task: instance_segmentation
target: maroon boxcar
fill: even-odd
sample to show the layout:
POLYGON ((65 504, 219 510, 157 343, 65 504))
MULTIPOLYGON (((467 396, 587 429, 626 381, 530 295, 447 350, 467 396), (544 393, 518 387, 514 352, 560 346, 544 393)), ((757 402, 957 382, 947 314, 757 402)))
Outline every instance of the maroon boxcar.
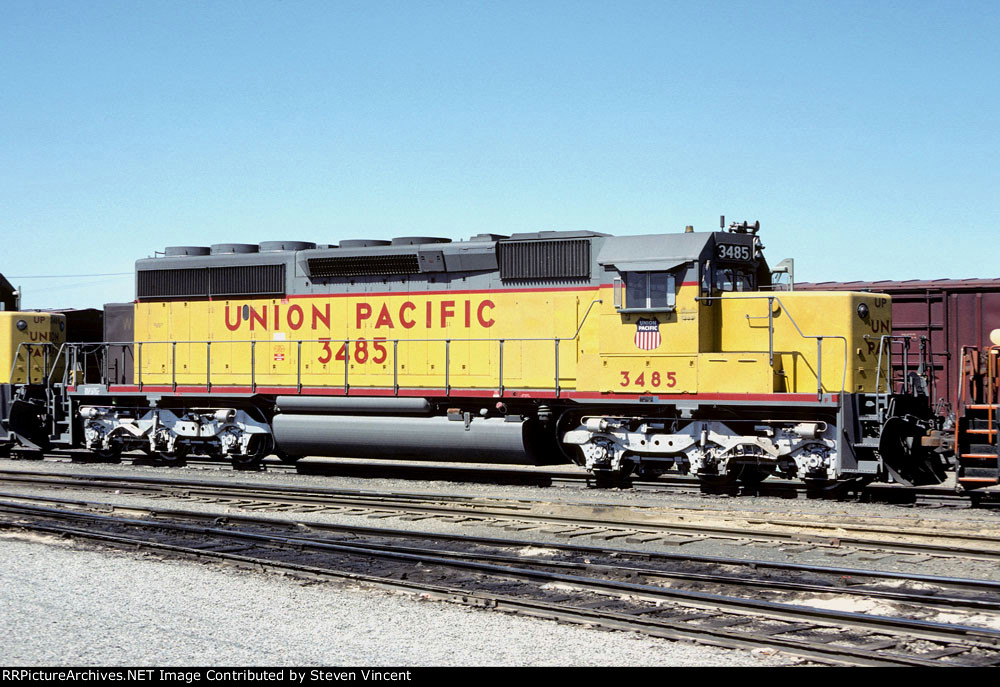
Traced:
MULTIPOLYGON (((933 399, 944 414, 956 409, 961 346, 977 346, 981 351, 989 347, 991 330, 1000 328, 1000 279, 934 280, 824 282, 795 284, 796 290, 843 290, 881 292, 892 296, 893 334, 927 337, 931 362, 934 370, 933 399)), ((917 361, 919 351, 915 342, 911 347, 910 367, 917 361)), ((897 349, 893 356, 894 368, 902 367, 902 355, 897 349)))

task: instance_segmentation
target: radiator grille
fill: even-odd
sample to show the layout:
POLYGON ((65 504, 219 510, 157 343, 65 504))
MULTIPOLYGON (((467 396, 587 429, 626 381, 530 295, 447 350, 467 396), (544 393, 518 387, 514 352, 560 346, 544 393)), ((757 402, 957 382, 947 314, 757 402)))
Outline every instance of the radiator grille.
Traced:
POLYGON ((590 277, 591 260, 590 241, 585 239, 512 242, 501 242, 497 245, 501 280, 569 279, 586 279, 590 277))
POLYGON ((416 274, 420 272, 419 262, 417 254, 395 254, 393 255, 346 256, 311 258, 308 262, 310 276, 314 278, 322 278, 379 275, 401 275, 416 274))
POLYGON ((141 270, 137 274, 137 298, 144 299, 257 296, 268 296, 285 295, 285 264, 273 265, 262 265, 174 269, 141 270))
POLYGON ((275 295, 285 295, 285 264, 277 265, 260 265, 221 267, 209 268, 210 296, 275 295))

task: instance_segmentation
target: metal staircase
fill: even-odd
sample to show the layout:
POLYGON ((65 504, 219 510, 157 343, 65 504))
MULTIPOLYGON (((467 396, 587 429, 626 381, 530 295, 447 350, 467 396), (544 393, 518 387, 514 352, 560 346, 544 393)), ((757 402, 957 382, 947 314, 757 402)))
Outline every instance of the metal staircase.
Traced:
POLYGON ((980 489, 1000 484, 1000 456, 998 452, 998 417, 1000 409, 1000 395, 997 390, 1000 379, 1000 346, 992 346, 983 353, 975 347, 962 347, 958 417, 955 436, 956 454, 958 461, 958 483, 966 490, 980 489))

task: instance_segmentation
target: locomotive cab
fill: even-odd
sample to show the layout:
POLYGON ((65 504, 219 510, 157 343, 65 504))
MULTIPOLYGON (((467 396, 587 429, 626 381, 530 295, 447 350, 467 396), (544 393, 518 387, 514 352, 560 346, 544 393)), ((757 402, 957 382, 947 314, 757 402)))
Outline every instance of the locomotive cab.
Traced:
POLYGON ((597 357, 581 357, 582 376, 599 379, 602 394, 641 406, 630 414, 581 416, 578 426, 562 437, 589 469, 611 475, 639 469, 647 473, 673 469, 696 474, 707 481, 758 480, 772 473, 822 483, 844 478, 871 479, 881 477, 900 482, 941 480, 939 458, 920 451, 920 437, 932 427, 925 402, 896 399, 889 388, 890 298, 873 293, 775 291, 756 231, 743 223, 725 232, 699 233, 688 232, 658 246, 642 244, 644 236, 609 240, 598 259, 611 274, 612 304, 602 309, 597 357), (889 423, 892 437, 882 431, 892 415, 906 415, 889 423))

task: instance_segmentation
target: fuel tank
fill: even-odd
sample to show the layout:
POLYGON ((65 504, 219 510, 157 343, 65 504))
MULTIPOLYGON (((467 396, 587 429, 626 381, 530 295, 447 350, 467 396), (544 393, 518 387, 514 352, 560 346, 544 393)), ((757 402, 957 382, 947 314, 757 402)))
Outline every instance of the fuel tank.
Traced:
POLYGON ((515 464, 537 464, 543 463, 541 433, 537 422, 533 420, 510 421, 503 418, 485 418, 469 416, 456 420, 445 417, 399 417, 344 415, 278 414, 273 418, 272 427, 278 450, 290 455, 450 461, 463 462, 515 464))
POLYGON ((432 410, 430 402, 423 398, 342 397, 302 396, 278 396, 275 403, 277 412, 288 414, 327 414, 338 415, 342 414, 361 415, 430 415, 432 410))

